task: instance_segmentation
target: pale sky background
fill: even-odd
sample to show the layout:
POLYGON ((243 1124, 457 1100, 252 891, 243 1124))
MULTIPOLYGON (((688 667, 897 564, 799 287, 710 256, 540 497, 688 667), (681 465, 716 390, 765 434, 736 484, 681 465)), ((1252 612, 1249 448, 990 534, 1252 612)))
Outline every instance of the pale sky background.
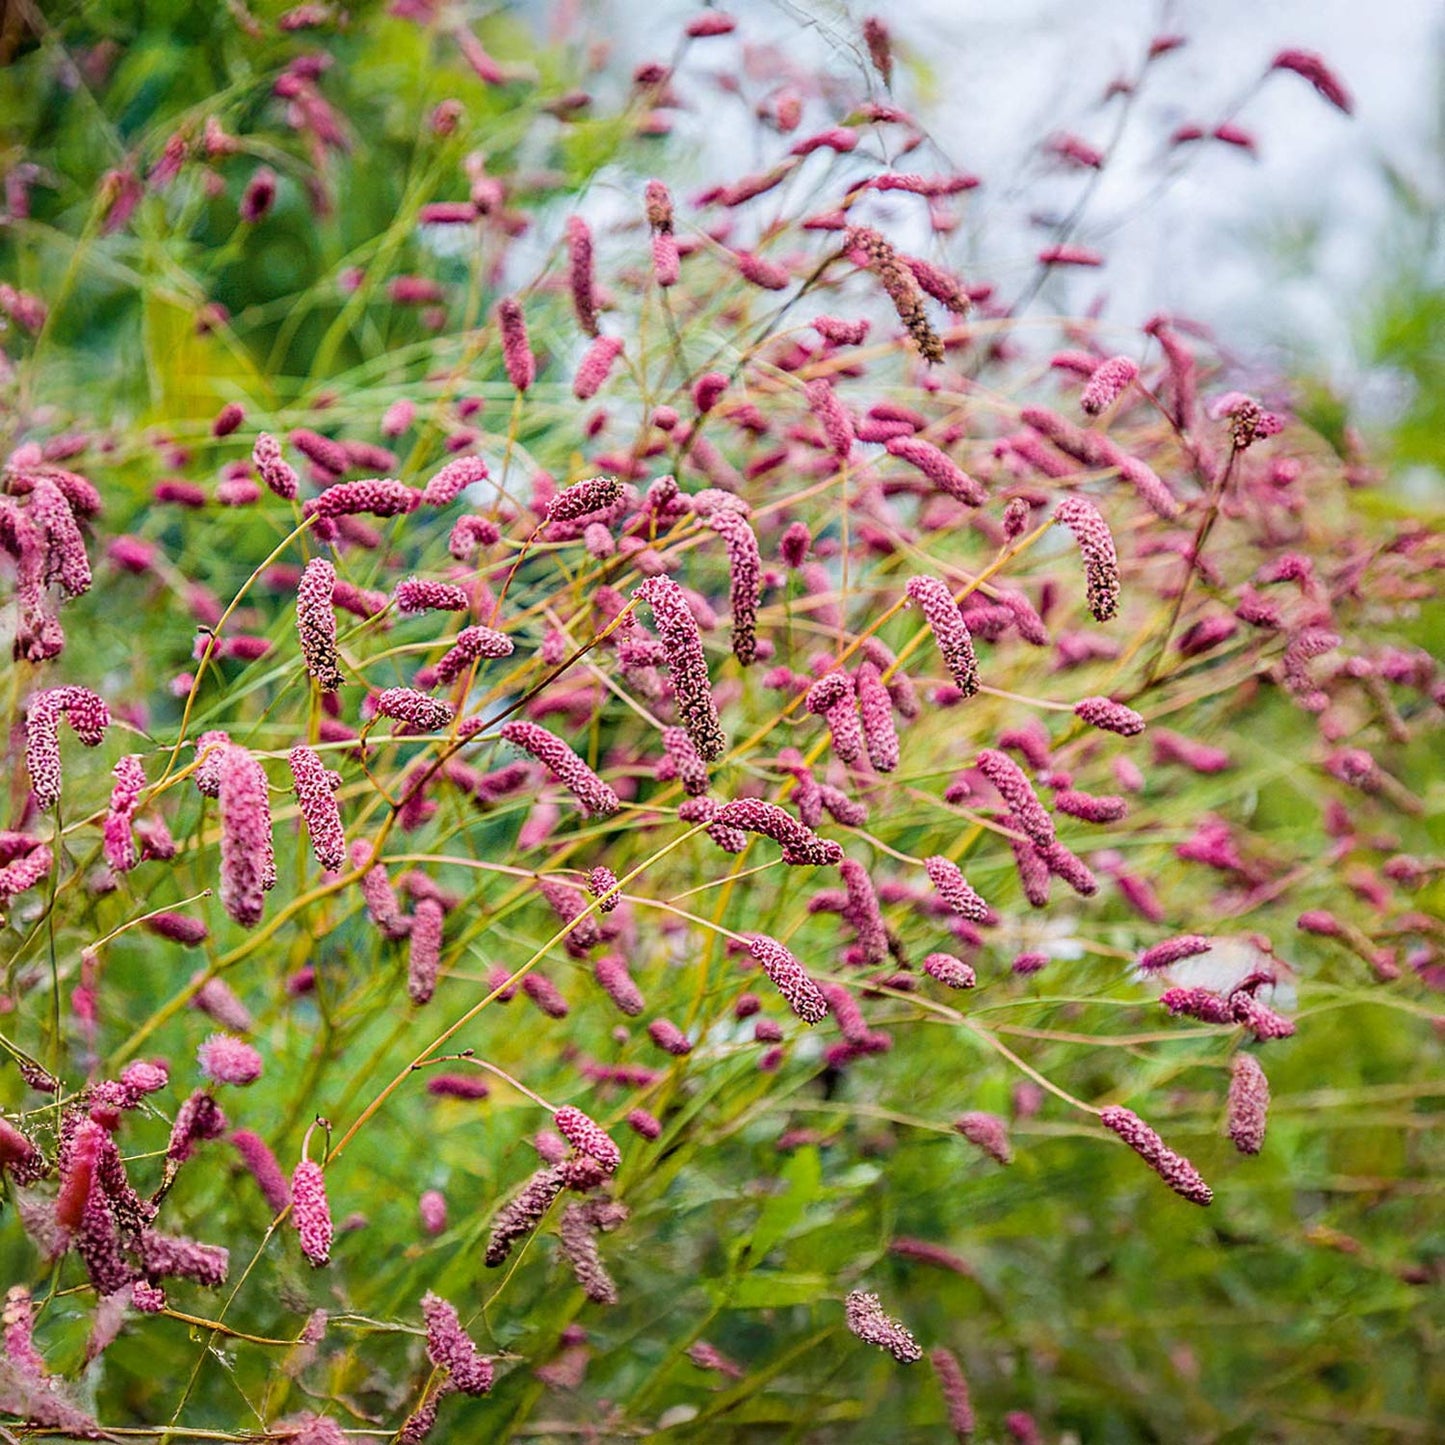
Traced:
MULTIPOLYGON (((906 74, 897 90, 899 101, 916 107, 953 160, 985 179, 967 203, 967 236, 983 272, 1011 297, 1026 280, 1042 234, 1027 225, 1027 210, 1049 205, 1068 210, 1084 173, 1053 170, 1041 161, 1038 143, 1055 130, 1069 129, 1096 143, 1109 140, 1117 110, 1098 103, 1110 79, 1137 66, 1150 37, 1167 31, 1187 35, 1187 46, 1155 63, 1116 157, 1106 170, 1077 239, 1106 251, 1110 264, 1100 272, 1073 275, 1057 297, 1076 309, 1104 293, 1110 316, 1132 324, 1159 310, 1187 313, 1213 326, 1243 358, 1265 360, 1280 339, 1312 353, 1346 382, 1355 363, 1351 343, 1369 286, 1377 284, 1388 213, 1380 160, 1387 158, 1440 201, 1442 159, 1434 141, 1439 122, 1445 9, 1437 0, 891 0, 848 6, 833 0, 725 0, 740 25, 736 36, 699 43, 693 57, 713 70, 739 69, 743 42, 782 41, 799 65, 856 71, 858 20, 870 11, 886 20, 902 51, 927 61, 930 93, 922 98, 906 74), (1353 119, 1331 108, 1299 76, 1281 73, 1249 93, 1275 52, 1287 47, 1319 51, 1339 74, 1356 101, 1353 119), (1169 152, 1165 139, 1182 122, 1214 123, 1228 115, 1257 136, 1259 159, 1213 141, 1169 152), (1306 264, 1289 265, 1261 249, 1260 238, 1314 230, 1318 238, 1306 264), (1189 163, 1166 187, 1160 185, 1171 156, 1189 163)), ((615 15, 617 44, 630 58, 663 57, 695 4, 602 0, 591 16, 615 15)), ((740 149, 721 107, 682 116, 679 129, 714 161, 713 178, 746 173, 760 158, 740 149)), ((900 167, 936 171, 943 166, 921 152, 900 167)))

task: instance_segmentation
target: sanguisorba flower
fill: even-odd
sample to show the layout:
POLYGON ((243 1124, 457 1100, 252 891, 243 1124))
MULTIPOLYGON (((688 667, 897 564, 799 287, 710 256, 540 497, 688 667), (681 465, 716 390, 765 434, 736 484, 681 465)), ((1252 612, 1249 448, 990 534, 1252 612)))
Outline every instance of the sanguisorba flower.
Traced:
POLYGON ((822 991, 793 954, 780 942, 766 935, 756 934, 748 939, 749 950, 794 1012, 807 1023, 815 1024, 828 1014, 828 1002, 822 991))
POLYGON ((705 762, 718 760, 726 748, 726 737, 721 728, 709 678, 699 628, 681 587, 668 576, 650 578, 637 588, 635 595, 650 604, 667 660, 677 712, 699 757, 705 762))
POLYGON ((915 1363, 923 1357, 923 1351, 909 1331, 898 1321, 884 1312, 879 1297, 875 1294, 855 1289, 846 1297, 845 1312, 848 1328, 855 1336, 888 1352, 901 1363, 915 1363))
POLYGON ((1252 1155, 1260 1153, 1265 1136, 1270 1095, 1268 1081, 1257 1059, 1252 1054, 1241 1051, 1234 1056, 1231 1066, 1231 1081, 1228 1093, 1228 1131, 1230 1139, 1241 1153, 1252 1155))
POLYGON ((522 305, 513 297, 507 297, 498 304, 495 314, 501 334, 504 364, 509 380, 519 393, 525 393, 535 381, 536 362, 530 347, 522 305))
POLYGON ((966 698, 976 694, 980 684, 977 661, 970 633, 951 591, 941 579, 927 575, 916 575, 908 581, 906 589, 909 598, 918 604, 931 631, 940 654, 955 684, 966 698))
POLYGON ((303 1255, 315 1267, 322 1267, 329 1263, 333 1234, 332 1218, 321 1165, 304 1158, 295 1168, 291 1182, 292 1219, 303 1255))
POLYGON ((341 869, 345 860, 345 839, 335 792, 340 782, 339 775, 326 768, 319 754, 309 746, 299 745, 290 750, 288 757, 299 807, 311 838, 314 853, 322 868, 332 872, 341 869))
POLYGON ((1123 1140, 1157 1173, 1172 1190, 1191 1202, 1207 1206, 1212 1202, 1212 1190, 1189 1160, 1169 1149, 1157 1133, 1133 1112, 1120 1106, 1108 1106, 1100 1112, 1100 1122, 1123 1140))
POLYGON ((305 565, 297 590, 296 617, 299 641, 306 668, 323 692, 337 692, 343 681, 338 665, 336 620, 333 601, 337 580, 334 568, 325 558, 314 558, 305 565))
POLYGON ((245 1086, 255 1082, 263 1072, 263 1061, 258 1051, 242 1040, 226 1034, 212 1034, 199 1048, 198 1057, 203 1073, 215 1083, 245 1086))
POLYGON ((559 1133, 581 1153, 596 1161, 608 1175, 614 1173, 621 1163, 620 1150, 607 1133, 587 1115, 573 1106, 563 1106, 554 1113, 554 1123, 559 1133))
POLYGON ((276 877, 272 838, 272 826, 266 776, 259 762, 243 748, 228 744, 222 751, 217 770, 221 821, 221 861, 220 894, 223 906, 235 921, 248 928, 259 922, 264 906, 264 893, 274 886, 276 877))
POLYGON ((1084 566, 1088 606, 1096 621, 1108 621, 1117 614, 1120 587, 1117 555, 1111 531, 1097 507, 1083 496, 1069 495, 1060 500, 1054 511, 1054 520, 1068 528, 1073 534, 1079 547, 1084 566))
POLYGON ((502 739, 520 748, 544 764, 564 787, 574 794, 587 816, 603 818, 610 816, 621 808, 621 800, 613 789, 603 780, 560 738, 538 724, 529 721, 515 720, 503 725, 499 732, 502 739))

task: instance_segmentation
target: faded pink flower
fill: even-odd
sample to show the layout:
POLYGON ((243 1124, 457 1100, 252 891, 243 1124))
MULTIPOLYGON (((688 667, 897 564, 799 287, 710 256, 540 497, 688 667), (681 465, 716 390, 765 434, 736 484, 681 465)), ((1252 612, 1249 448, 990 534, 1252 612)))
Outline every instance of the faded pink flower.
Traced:
POLYGON ((420 1005, 427 1003, 434 993, 439 967, 444 915, 442 905, 435 898, 423 897, 417 903, 413 914, 409 943, 408 970, 408 994, 413 1004, 420 1005))
POLYGON ((198 1051, 198 1057, 202 1072, 215 1083, 245 1086, 254 1082, 261 1076, 263 1064, 260 1054, 250 1045, 232 1035, 214 1034, 202 1043, 198 1051))
POLYGON ((509 379, 518 393, 525 393, 535 380, 536 362, 530 347, 524 315, 521 305, 514 297, 507 297, 498 304, 495 314, 501 334, 504 364, 509 379))
POLYGON ((1012 1148, 1009 1140, 1006 1122, 998 1116, 980 1111, 965 1113, 956 1120, 954 1126, 957 1132, 977 1148, 1001 1164, 1008 1165, 1012 1159, 1012 1148))
POLYGON ((1080 397, 1081 408, 1088 415, 1097 416, 1109 408, 1138 376, 1140 367, 1131 359, 1124 356, 1114 356, 1095 367, 1080 397))
POLYGON ((480 1355, 474 1343, 461 1325, 456 1309, 446 1300, 430 1292, 422 1299, 422 1310, 426 1326, 428 1359, 436 1366, 446 1371, 452 1386, 463 1393, 475 1396, 485 1395, 492 1388, 494 1372, 490 1361, 480 1355))
POLYGON ((134 867, 138 859, 131 833, 131 826, 146 780, 140 755, 127 755, 116 764, 113 774, 115 780, 103 829, 104 854, 108 865, 116 872, 125 872, 134 867))
POLYGON ((901 1363, 915 1363, 923 1357, 923 1352, 910 1332, 897 1320, 884 1313, 878 1295, 854 1289, 847 1297, 845 1305, 846 1320, 849 1330, 859 1338, 889 1352, 901 1363))

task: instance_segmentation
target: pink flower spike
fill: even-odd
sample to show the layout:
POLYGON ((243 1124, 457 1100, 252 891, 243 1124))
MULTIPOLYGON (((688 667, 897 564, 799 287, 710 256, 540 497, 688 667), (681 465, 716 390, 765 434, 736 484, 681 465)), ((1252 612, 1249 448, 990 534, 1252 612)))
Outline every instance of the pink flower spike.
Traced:
POLYGON ((554 1113, 553 1121, 557 1129, 578 1152, 596 1161, 608 1175, 615 1173, 621 1162, 621 1155, 617 1146, 600 1126, 582 1111, 572 1106, 563 1106, 554 1113))
POLYGON ((923 1353, 913 1336, 900 1322, 884 1313, 878 1295, 854 1289, 847 1297, 845 1311, 848 1328, 855 1336, 888 1352, 901 1363, 914 1363, 922 1359, 923 1353))
POLYGON ((1212 945, 1209 939, 1200 935, 1186 934, 1165 940, 1146 949, 1139 957, 1139 967, 1146 972, 1161 970, 1185 959, 1209 952, 1212 945))
POLYGON ((1321 56, 1313 52, 1297 49, 1286 49, 1276 54, 1268 69, 1294 72, 1307 80, 1325 100, 1346 115, 1353 114, 1353 101, 1348 91, 1321 56))
POLYGON ((384 690, 375 696, 374 703, 378 715, 407 723, 423 732, 440 731, 451 723, 455 715, 450 705, 416 690, 403 687, 395 687, 384 690))
POLYGON ((1093 503, 1078 495, 1070 495, 1062 499, 1055 508, 1054 520, 1066 526, 1074 535, 1083 559, 1089 608, 1096 621, 1108 621, 1117 614, 1119 594, 1119 574, 1117 556, 1112 535, 1106 522, 1093 503))
POLYGON ((910 578, 907 584, 907 594, 921 609, 943 660, 956 685, 965 698, 977 693, 980 683, 977 661, 969 630, 947 584, 936 577, 921 575, 910 578))
POLYGON ((337 775, 328 772, 319 754, 309 747, 297 745, 288 755, 299 807, 311 838, 313 851, 321 868, 330 871, 339 871, 345 862, 345 837, 331 779, 337 775))
POLYGON ((1258 1061, 1251 1053, 1239 1052, 1232 1059, 1230 1087, 1228 1093, 1228 1133, 1237 1150, 1248 1155, 1258 1154, 1262 1147, 1266 1130, 1270 1093, 1268 1081, 1258 1061))
POLYGON ((516 299, 509 297, 500 302, 496 310, 496 318, 501 332, 504 364, 509 379, 518 393, 525 393, 535 380, 536 364, 529 343, 524 314, 516 299))
POLYGON ((250 1045, 232 1035, 212 1034, 199 1048, 198 1057, 202 1071, 213 1083, 246 1086, 254 1082, 261 1076, 263 1064, 260 1054, 250 1045))
POLYGON ((334 1232, 322 1167, 315 1162, 303 1159, 295 1168, 291 1182, 292 1222, 296 1229, 302 1253, 313 1267, 322 1267, 329 1263, 334 1232))
POLYGON ((534 722, 517 720, 505 723, 499 732, 502 740, 517 746, 546 766, 557 780, 576 797, 586 816, 607 818, 622 808, 621 800, 613 789, 602 779, 559 737, 534 722))
POLYGON ((973 988, 976 983, 976 975, 973 968, 956 957, 945 953, 932 953, 925 958, 922 966, 926 973, 947 987, 954 989, 973 988))
POLYGON ((1168 1149, 1155 1131, 1128 1109, 1118 1106, 1108 1106, 1100 1112, 1100 1122, 1122 1139, 1157 1173, 1172 1190, 1191 1202, 1205 1206, 1212 1202, 1212 1191, 1190 1161, 1168 1149))
POLYGON ((817 1024, 828 1012, 828 1002, 819 987, 785 946, 768 936, 759 934, 751 937, 748 942, 749 950, 796 1014, 809 1024, 817 1024))
POLYGON ((222 749, 217 770, 221 821, 221 861, 220 894, 223 907, 243 927, 254 927, 260 920, 264 906, 264 895, 276 882, 271 817, 266 776, 259 762, 243 749, 229 744, 222 749))
POLYGON ((1135 736, 1145 731, 1146 723, 1141 715, 1122 704, 1101 696, 1092 696, 1081 699, 1074 707, 1075 715, 1091 726, 1125 736, 1135 736))
POLYGON ((323 558, 315 558, 307 563, 297 588, 296 619, 301 650, 308 671, 323 693, 333 693, 339 690, 343 681, 338 665, 336 642, 337 631, 333 600, 337 584, 336 573, 331 563, 323 558))
POLYGON ((1114 356, 1103 362, 1093 371, 1080 399, 1081 408, 1088 415, 1097 416, 1109 408, 1138 376, 1140 367, 1131 359, 1123 356, 1114 356))

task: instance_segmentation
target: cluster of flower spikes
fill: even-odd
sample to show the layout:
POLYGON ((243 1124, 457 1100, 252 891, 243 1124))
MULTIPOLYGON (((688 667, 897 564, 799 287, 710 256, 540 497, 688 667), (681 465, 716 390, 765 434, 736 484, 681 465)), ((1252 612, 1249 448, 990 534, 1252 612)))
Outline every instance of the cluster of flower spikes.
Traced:
MULTIPOLYGON (((613 948, 639 935, 625 838, 691 833, 704 880, 730 859, 825 871, 808 911, 841 920, 836 940, 816 924, 795 946, 749 929, 729 941, 743 990, 763 975, 805 1026, 838 1027, 827 1066, 858 1067, 893 1041, 868 1025, 859 1000, 973 985, 1014 886, 995 860, 1011 856, 1020 896, 1042 909, 1056 879, 1087 900, 1105 875, 1148 925, 1166 915, 1146 884, 1085 830, 1124 821, 1146 778, 1231 768, 1219 747, 1145 725, 1173 671, 1246 662, 1320 723, 1322 775, 1383 807, 1411 801, 1360 733, 1394 742, 1443 698, 1433 664, 1401 647, 1349 653, 1341 644, 1368 570, 1375 598, 1404 597, 1438 559, 1438 546, 1408 530, 1382 558, 1358 549, 1310 564, 1306 480, 1319 461, 1270 440, 1280 421, 1247 397, 1203 403, 1204 366, 1183 324, 1157 317, 1136 340, 1138 358, 1103 353, 1088 332, 1017 405, 972 408, 957 374, 985 345, 959 317, 1003 315, 987 286, 905 252, 879 196, 913 196, 938 233, 971 177, 891 172, 857 151, 855 128, 842 124, 789 147, 775 174, 735 179, 679 206, 659 181, 639 188, 629 268, 651 272, 682 324, 706 313, 723 247, 745 310, 771 323, 733 371, 667 375, 667 401, 644 405, 627 391, 614 324, 584 217, 568 221, 566 282, 579 332, 576 369, 532 349, 533 293, 497 302, 495 370, 525 407, 564 393, 601 404, 585 426, 589 454, 564 485, 540 468, 491 492, 478 406, 447 400, 449 462, 403 479, 389 443, 418 430, 416 400, 401 395, 375 424, 314 414, 283 440, 255 429, 233 403, 212 428, 226 471, 213 497, 183 478, 156 487, 157 513, 302 504, 303 534, 259 576, 257 594, 287 610, 297 681, 315 704, 277 753, 213 732, 185 738, 196 792, 217 801, 219 901, 240 929, 258 927, 275 881, 271 777, 295 795, 325 887, 348 888, 385 943, 407 942, 412 1005, 426 1008, 446 981, 449 899, 433 879, 408 873, 399 900, 383 857, 390 836, 425 832, 443 797, 493 812, 532 800, 516 839, 567 953, 592 962, 599 987, 629 1019, 647 1007, 613 948), (937 759, 923 720, 952 712, 973 760, 934 800, 939 817, 977 830, 958 857, 874 855, 864 834, 879 785, 901 762, 937 759), (808 258, 760 256, 749 204, 818 152, 828 153, 827 202, 791 234, 808 258), (403 759, 385 826, 348 839, 346 809, 377 756, 403 759), (1142 679, 1110 668, 1146 611, 1130 596, 1178 601, 1142 679), (1227 553, 1200 549, 1225 494, 1225 524, 1253 531, 1259 564, 1241 578, 1227 553), (411 554, 390 595, 367 587, 395 541, 411 554), (609 916, 576 885, 609 868, 622 897, 609 916), (806 328, 776 329, 772 310, 806 294, 818 310, 806 328), (997 707, 1022 674, 1051 696, 997 707), (374 667, 381 632, 396 626, 410 644, 374 667), (1038 544, 1052 521, 1070 534, 1078 556, 1038 544), (1106 769, 1126 798, 1082 788, 1106 769), (1145 397, 1160 398, 1173 430, 1160 429, 1145 397), (916 971, 908 943, 932 950, 916 971), (728 739, 752 750, 736 768, 728 739)), ((62 652, 56 598, 86 591, 93 487, 33 448, 8 459, 0 539, 16 566, 17 655, 38 666, 62 652)), ((77 1124, 56 1204, 99 1293, 129 1283, 146 1309, 180 1250, 121 1220, 127 1196, 94 1120, 77 1124)), ((563 1238, 593 1300, 615 1298, 591 1235, 619 1221, 603 1189, 619 1159, 607 1133, 575 1109, 555 1119, 567 1142, 495 1216, 487 1263, 498 1263, 568 1189, 586 1197, 564 1213, 563 1238)), ((177 696, 199 697, 208 670, 233 678, 277 653, 198 584, 188 601, 207 634, 177 696)), ((1218 819, 1205 819, 1177 854, 1246 899, 1279 881, 1218 819)), ((1100 1118, 1179 1192, 1203 1204, 1209 1187, 1139 1119, 1113 1105, 1100 1118)), ((464 1391, 492 1375, 442 1301, 425 1301, 429 1356, 464 1391)), ((77 713, 33 692, 30 778, 41 809, 64 797, 54 718, 77 713)), ((333 1240, 320 1167, 303 1161, 289 1191, 305 1258, 324 1266, 333 1240)), ((855 1291, 847 1310, 853 1332, 907 1360, 922 1352, 872 1296, 855 1291)), ((798 1030, 748 989, 736 1001, 737 1022, 756 1016, 759 1067, 778 1068, 798 1030)), ((1221 1027, 1256 1022, 1260 979, 1220 997, 1163 1000, 1221 1027)), ((316 75, 298 64, 285 79, 297 126, 335 145, 316 75)), ((504 205, 481 173, 465 203, 436 199, 424 223, 493 225, 504 205)), ((107 550, 115 586, 165 573, 155 540, 117 536, 107 550)), ((553 1018, 568 1009, 549 973, 499 968, 497 1001, 520 993, 553 1018)), ((1257 1150, 1267 1089, 1246 1065, 1236 1071, 1235 1137, 1257 1150)), ((34 891, 38 832, 5 843, 6 897, 34 891)), ((1306 929, 1400 971, 1359 925, 1301 915, 1306 929)), ((226 1127, 191 1099, 178 1113, 171 1163, 226 1127)), ((257 1137, 237 1145, 273 1207, 286 1188, 257 1137)), ((397 304, 441 304, 437 283, 397 276, 388 288, 397 304)), ((645 1088, 656 1077, 645 1065, 594 1066, 593 1082, 645 1088)), ((1436 865, 1392 856, 1381 872, 1404 890, 1436 865)), ((677 1027, 655 1017, 646 1032, 669 1059, 683 1059, 677 1027)), ((908 116, 876 105, 859 119, 912 137, 908 116)), ((254 224, 270 202, 267 185, 250 186, 242 215, 254 224)), ((150 801, 130 778, 116 817, 150 801)), ((627 1117, 644 1140, 659 1122, 638 1105, 627 1117)), ((1381 919, 1403 912, 1385 887, 1381 919)))

